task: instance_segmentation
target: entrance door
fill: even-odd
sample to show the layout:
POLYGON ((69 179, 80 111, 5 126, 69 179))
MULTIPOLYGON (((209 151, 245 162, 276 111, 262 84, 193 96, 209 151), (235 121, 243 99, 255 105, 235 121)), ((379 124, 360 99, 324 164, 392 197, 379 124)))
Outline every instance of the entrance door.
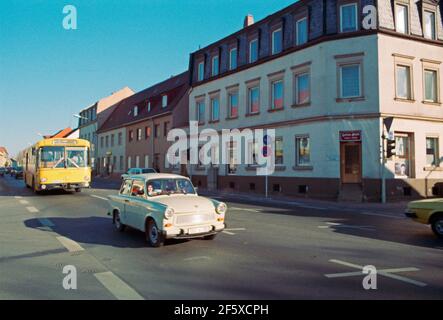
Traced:
POLYGON ((362 172, 361 149, 361 142, 345 142, 341 144, 341 173, 342 183, 361 183, 362 178, 362 172))

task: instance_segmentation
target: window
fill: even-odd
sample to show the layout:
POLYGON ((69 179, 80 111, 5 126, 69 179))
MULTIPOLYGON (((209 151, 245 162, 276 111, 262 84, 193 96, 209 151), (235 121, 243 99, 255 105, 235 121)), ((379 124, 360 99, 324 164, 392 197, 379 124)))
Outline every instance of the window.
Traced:
POLYGON ((164 122, 164 137, 167 137, 168 136, 169 126, 169 122, 164 122))
POLYGON ((162 108, 166 108, 168 105, 168 97, 167 95, 163 95, 162 98, 162 108))
POLYGON ((114 134, 111 134, 111 147, 114 147, 114 142, 115 138, 114 134))
POLYGON ((204 79, 204 62, 200 62, 198 65, 198 81, 203 81, 204 79))
POLYGON ((271 108, 272 110, 276 110, 283 109, 284 107, 284 99, 283 80, 279 80, 272 83, 272 101, 271 108))
POLYGON ((409 33, 409 19, 408 6, 406 5, 397 4, 396 7, 396 31, 402 33, 406 34, 409 33))
POLYGON ((130 156, 128 156, 127 159, 127 169, 130 170, 128 169, 132 168, 132 160, 130 156))
POLYGON ((308 42, 308 30, 307 19, 306 17, 301 19, 296 22, 296 45, 300 45, 304 44, 308 42))
POLYGON ((122 156, 120 156, 119 165, 119 170, 121 173, 124 169, 124 157, 122 156))
POLYGON ((253 39, 255 40, 250 41, 249 46, 249 62, 252 63, 256 62, 258 59, 258 39, 253 39))
POLYGON ((311 165, 310 146, 310 139, 307 135, 303 137, 297 137, 296 140, 296 166, 299 167, 304 167, 309 166, 311 165))
POLYGON ((361 85, 360 64, 356 64, 354 65, 345 65, 340 67, 340 74, 341 94, 341 98, 353 98, 360 97, 362 94, 361 85))
POLYGON ((259 87, 248 88, 248 110, 250 114, 254 114, 259 113, 260 109, 260 100, 259 87))
POLYGON ((310 77, 309 73, 302 73, 304 74, 299 74, 295 76, 295 104, 298 105, 306 104, 310 102, 310 77))
POLYGON ((149 113, 151 110, 151 102, 149 101, 147 107, 149 113))
POLYGON ((131 142, 134 138, 134 134, 132 130, 130 130, 129 133, 129 141, 131 142))
POLYGON ((144 166, 145 168, 149 168, 149 155, 145 155, 144 160, 144 166))
POLYGON ((203 124, 205 121, 205 103, 202 101, 198 102, 197 103, 197 117, 196 117, 199 124, 203 124))
POLYGON ((281 28, 272 33, 272 54, 277 54, 281 52, 282 52, 282 30, 281 28))
POLYGON ((230 51, 230 70, 233 70, 237 68, 237 48, 232 48, 230 51))
POLYGON ((439 151, 439 139, 434 137, 429 137, 427 138, 426 139, 426 165, 429 166, 439 166, 440 164, 439 151))
POLYGON ((218 97, 216 98, 211 99, 211 121, 219 121, 220 119, 220 106, 219 99, 218 97))
POLYGON ((435 13, 433 12, 428 11, 424 11, 424 37, 428 39, 436 40, 436 26, 435 13))
POLYGON ((406 178, 411 177, 411 160, 412 154, 411 149, 412 151, 411 144, 411 136, 408 134, 396 134, 395 138, 396 142, 395 173, 396 177, 406 178))
POLYGON ((234 141, 230 141, 228 144, 227 152, 228 154, 228 159, 229 163, 227 166, 227 170, 228 174, 232 175, 236 174, 237 170, 238 162, 239 164, 239 159, 237 159, 237 143, 234 141))
POLYGON ((397 65, 396 68, 396 88, 397 98, 410 100, 412 99, 411 80, 411 69, 409 66, 401 65, 397 65))
POLYGON ((357 23, 358 20, 357 15, 357 4, 353 3, 354 4, 349 4, 340 6, 340 32, 348 32, 357 31, 358 28, 357 23))
POLYGON ((101 137, 100 140, 100 144, 101 148, 104 148, 104 137, 101 137))
POLYGON ((138 129, 137 130, 137 141, 141 141, 142 139, 142 129, 140 128, 138 129))
POLYGON ((138 116, 138 106, 134 106, 133 111, 133 116, 136 117, 138 116))
POLYGON ((140 166, 140 157, 138 156, 136 156, 136 163, 135 165, 138 169, 140 166))
POLYGON ((148 139, 151 135, 151 127, 147 126, 149 127, 145 127, 145 139, 148 139))
POLYGON ((160 125, 159 124, 155 124, 157 125, 154 125, 154 137, 157 138, 159 137, 159 131, 160 127, 159 129, 160 125))
POLYGON ((105 139, 105 145, 107 149, 109 146, 109 136, 106 136, 105 139))
POLYGON ((229 94, 229 116, 230 118, 234 118, 238 117, 238 92, 234 92, 229 94))
POLYGON ((427 102, 431 102, 436 103, 438 102, 438 97, 437 76, 437 72, 438 71, 434 70, 425 69, 424 74, 424 79, 425 95, 424 93, 425 99, 423 99, 427 102))
POLYGON ((217 76, 219 73, 219 56, 217 55, 212 58, 212 76, 217 76))
POLYGON ((122 139, 123 141, 122 137, 122 133, 120 133, 122 132, 118 133, 118 145, 121 146, 122 144, 122 139))
POLYGON ((257 161, 260 150, 259 144, 257 142, 249 141, 248 144, 249 151, 248 154, 249 159, 248 160, 248 165, 250 166, 254 166, 258 165, 258 161, 257 161))
POLYGON ((283 137, 276 137, 275 142, 275 164, 278 165, 282 165, 284 164, 283 153, 283 137))

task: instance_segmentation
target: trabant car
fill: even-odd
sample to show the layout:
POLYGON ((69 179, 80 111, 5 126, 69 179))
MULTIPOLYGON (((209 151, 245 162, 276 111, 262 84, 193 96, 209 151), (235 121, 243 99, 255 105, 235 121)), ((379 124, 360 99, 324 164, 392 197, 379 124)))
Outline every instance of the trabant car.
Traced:
POLYGON ((127 226, 143 231, 149 246, 158 247, 162 246, 167 239, 183 239, 202 238, 208 240, 213 240, 219 232, 223 231, 225 227, 225 216, 228 208, 225 203, 199 196, 189 178, 183 176, 171 174, 152 173, 130 176, 125 178, 118 194, 109 196, 109 215, 113 216, 113 223, 116 229, 123 232, 127 226))
POLYGON ((435 199, 430 199, 415 201, 410 202, 405 213, 407 217, 412 219, 416 222, 424 224, 431 225, 433 231, 436 236, 443 239, 443 198, 437 198, 435 199))

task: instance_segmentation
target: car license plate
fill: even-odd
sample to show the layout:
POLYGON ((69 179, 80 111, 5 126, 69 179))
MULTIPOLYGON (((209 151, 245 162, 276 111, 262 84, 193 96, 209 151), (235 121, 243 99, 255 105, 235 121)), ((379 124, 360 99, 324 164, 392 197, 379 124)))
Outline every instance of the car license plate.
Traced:
POLYGON ((210 229, 210 227, 204 226, 206 227, 201 227, 193 228, 189 229, 189 234, 199 234, 208 232, 210 229))

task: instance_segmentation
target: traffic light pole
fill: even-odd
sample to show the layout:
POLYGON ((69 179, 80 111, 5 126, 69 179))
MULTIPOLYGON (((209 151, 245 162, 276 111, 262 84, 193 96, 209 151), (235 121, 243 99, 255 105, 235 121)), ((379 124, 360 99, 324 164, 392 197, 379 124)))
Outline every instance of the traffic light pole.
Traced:
POLYGON ((381 164, 381 178, 382 182, 381 187, 381 200, 384 205, 386 202, 386 186, 385 167, 385 162, 386 164, 385 155, 385 143, 386 137, 383 131, 382 140, 382 145, 381 164))

